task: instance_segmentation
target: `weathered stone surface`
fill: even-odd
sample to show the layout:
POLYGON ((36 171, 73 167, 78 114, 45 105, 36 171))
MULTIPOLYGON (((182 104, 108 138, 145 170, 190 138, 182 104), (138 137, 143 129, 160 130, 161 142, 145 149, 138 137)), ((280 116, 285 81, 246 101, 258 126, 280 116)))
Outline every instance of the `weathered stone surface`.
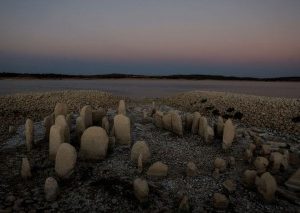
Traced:
POLYGON ((142 203, 147 202, 148 200, 149 189, 147 181, 140 178, 138 178, 134 180, 133 185, 135 197, 142 203))
POLYGON ((278 152, 275 152, 271 153, 270 157, 270 161, 272 164, 272 171, 274 172, 278 172, 280 168, 281 164, 282 165, 284 158, 282 154, 278 152))
POLYGON ((213 127, 208 126, 207 127, 204 133, 204 142, 207 143, 212 143, 214 139, 214 132, 212 128, 213 127))
POLYGON ((83 121, 84 125, 84 129, 86 129, 91 126, 92 126, 93 123, 92 110, 91 106, 87 105, 83 107, 80 112, 80 116, 83 121))
POLYGON ((126 108, 125 101, 124 100, 120 100, 119 103, 117 113, 120 114, 126 115, 126 108))
POLYGON ((84 131, 81 138, 80 155, 82 158, 87 159, 95 160, 100 159, 104 159, 106 156, 108 147, 109 139, 106 132, 103 128, 99 127, 93 127, 95 126, 91 127, 90 127, 84 131))
POLYGON ((194 134, 198 134, 199 130, 199 123, 201 116, 199 112, 194 112, 193 115, 193 119, 191 132, 194 134))
POLYGON ((163 120, 162 122, 163 113, 159 111, 156 111, 153 116, 154 125, 159 128, 163 128, 163 120))
POLYGON ((266 172, 260 177, 257 176, 255 182, 255 183, 257 187, 258 192, 262 194, 265 200, 268 202, 272 201, 274 198, 275 193, 277 189, 277 184, 275 178, 268 172, 266 172))
POLYGON ((102 120, 104 116, 105 118, 106 114, 106 110, 102 108, 98 108, 97 110, 92 110, 92 121, 93 125, 97 125, 97 126, 102 124, 102 120))
POLYGON ((254 162, 254 165, 258 173, 258 174, 262 174, 262 173, 266 172, 267 167, 269 164, 269 163, 268 159, 267 159, 263 157, 257 157, 254 162))
POLYGON ((285 183, 286 186, 291 189, 295 191, 300 191, 300 167, 285 183))
POLYGON ((27 119, 25 125, 25 131, 26 143, 27 151, 30 151, 32 149, 34 141, 34 128, 33 121, 31 119, 27 119))
POLYGON ((139 161, 138 160, 138 156, 139 157, 141 153, 142 155, 142 162, 144 163, 149 161, 151 156, 149 148, 145 141, 138 141, 132 146, 131 153, 131 160, 135 162, 139 161))
POLYGON ((68 143, 62 143, 59 147, 56 155, 55 164, 55 171, 60 178, 69 178, 73 172, 76 164, 77 158, 77 154, 76 150, 73 146, 68 143))
POLYGON ((231 147, 233 140, 235 136, 235 127, 232 122, 231 119, 229 119, 225 122, 224 126, 223 135, 223 143, 222 145, 223 149, 227 150, 228 149, 231 147))
POLYGON ((31 173, 31 168, 28 158, 22 158, 21 173, 21 177, 25 179, 31 178, 32 174, 31 173))
POLYGON ((255 180, 257 175, 257 171, 253 170, 246 170, 243 174, 242 181, 243 183, 246 187, 251 188, 255 186, 255 180))
POLYGON ((180 136, 184 135, 183 134, 183 128, 181 116, 176 112, 172 112, 171 115, 172 131, 174 133, 180 136))
POLYGON ((170 113, 166 113, 166 114, 162 116, 162 121, 164 129, 169 130, 167 131, 172 131, 172 114, 170 113))
POLYGON ((110 126, 108 118, 105 116, 102 118, 101 126, 107 133, 108 134, 109 134, 110 126))
POLYGON ((229 192, 230 192, 230 193, 235 191, 236 189, 237 184, 236 184, 234 180, 230 179, 228 179, 224 181, 223 184, 224 188, 229 192))
POLYGON ((48 201, 54 201, 56 200, 59 193, 59 189, 58 184, 55 178, 51 177, 48 177, 45 182, 44 188, 45 198, 48 201))
POLYGON ((222 172, 226 170, 226 161, 224 159, 220 158, 216 158, 214 162, 214 167, 215 169, 219 169, 220 172, 222 172))
POLYGON ((220 193, 214 193, 213 200, 213 204, 216 209, 226 209, 228 207, 229 201, 226 196, 220 193))
POLYGON ((49 159, 51 160, 55 160, 57 152, 58 149, 61 144, 64 143, 64 132, 61 126, 57 125, 52 125, 50 129, 49 142, 49 159))
POLYGON ((192 162, 188 162, 187 164, 186 173, 187 176, 196 176, 198 172, 197 166, 192 162))
POLYGON ((184 118, 185 120, 185 130, 190 131, 191 131, 192 126, 193 122, 193 114, 189 113, 186 113, 184 118))
POLYGON ((44 126, 45 130, 45 139, 48 140, 49 140, 50 130, 51 127, 54 123, 52 115, 48 115, 50 116, 46 116, 43 121, 44 126))
POLYGON ((199 122, 199 127, 198 134, 204 139, 207 129, 208 125, 207 118, 203 116, 201 116, 199 122))
POLYGON ((216 132, 218 136, 222 136, 223 134, 224 125, 224 121, 222 117, 220 116, 218 116, 216 127, 216 132))
POLYGON ((130 120, 129 118, 122 114, 121 114, 114 116, 114 131, 116 139, 116 142, 123 145, 127 145, 131 144, 131 135, 130 120))
POLYGON ((68 109, 67 104, 63 103, 57 103, 54 110, 55 119, 58 115, 62 115, 66 116, 68 112, 68 109))
POLYGON ((159 161, 154 163, 149 167, 149 168, 147 172, 147 175, 152 176, 158 176, 160 177, 167 176, 168 172, 168 166, 165 164, 159 161))
POLYGON ((66 120, 65 116, 61 115, 58 115, 55 119, 55 125, 61 126, 63 133, 64 137, 64 141, 65 143, 69 143, 70 141, 70 131, 69 126, 66 120))
POLYGON ((83 119, 79 116, 79 117, 76 118, 76 125, 75 132, 76 130, 76 135, 80 141, 80 139, 85 129, 85 127, 83 119))

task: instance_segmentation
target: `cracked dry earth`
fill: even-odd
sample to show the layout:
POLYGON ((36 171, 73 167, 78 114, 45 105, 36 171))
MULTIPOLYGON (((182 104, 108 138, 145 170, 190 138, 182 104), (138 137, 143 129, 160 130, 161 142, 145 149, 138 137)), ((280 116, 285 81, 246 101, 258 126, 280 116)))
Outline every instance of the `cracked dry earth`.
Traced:
MULTIPOLYGON (((34 212, 38 211, 55 212, 174 212, 178 211, 180 200, 185 193, 188 197, 191 212, 214 212, 212 197, 214 193, 221 192, 229 198, 230 203, 227 212, 295 212, 299 211, 299 206, 286 200, 278 195, 272 203, 265 203, 262 197, 255 189, 251 190, 244 188, 241 182, 242 172, 252 166, 244 162, 243 155, 244 150, 252 140, 248 135, 243 133, 251 129, 264 138, 270 140, 278 140, 289 143, 293 149, 298 150, 297 143, 299 144, 300 139, 292 135, 283 135, 269 130, 247 127, 237 121, 233 121, 237 126, 237 137, 231 149, 225 153, 222 149, 221 140, 216 138, 212 144, 205 144, 199 136, 186 132, 183 137, 179 137, 170 132, 158 128, 153 125, 150 118, 147 120, 143 119, 143 110, 151 111, 151 105, 129 106, 128 115, 131 119, 132 139, 133 143, 138 140, 144 140, 149 146, 151 153, 151 161, 145 165, 142 174, 137 173, 136 164, 130 161, 130 147, 117 145, 109 152, 105 160, 92 162, 78 159, 73 175, 67 180, 59 180, 54 171, 54 163, 48 159, 48 143, 42 139, 43 132, 41 123, 35 123, 36 139, 36 147, 28 154, 24 144, 25 139, 22 135, 22 127, 19 127, 17 134, 4 145, 0 151, 1 162, 0 167, 1 174, 0 189, 0 209, 10 211, 17 211, 34 212), (145 204, 140 204, 134 196, 132 182, 137 177, 145 178, 150 186, 149 201, 145 204), (50 176, 55 177, 58 181, 60 189, 60 194, 57 200, 52 202, 46 202, 43 190, 45 179, 50 176), (229 168, 217 178, 212 177, 213 163, 216 157, 221 157, 225 159, 230 156, 235 157, 236 164, 233 168, 229 168), (146 172, 149 166, 156 161, 161 161, 169 166, 168 177, 156 178, 147 176, 146 172), (24 181, 20 176, 21 160, 26 154, 32 166, 32 179, 24 181), (197 165, 199 172, 195 177, 186 177, 186 164, 192 160, 197 165), (227 192, 222 184, 227 179, 233 179, 237 184, 236 191, 231 193, 227 192)), ((291 169, 276 176, 279 185, 283 185, 284 181, 297 169, 295 165, 291 165, 291 169)), ((73 145, 79 150, 79 145, 76 141, 74 127, 71 132, 73 145)), ((108 109, 108 115, 111 122, 116 113, 114 109, 108 109)), ((160 106, 161 111, 167 111, 172 108, 165 106, 160 106)), ((215 122, 216 118, 212 117, 208 119, 211 125, 215 122)), ((76 113, 73 117, 73 127, 76 119, 76 113)))

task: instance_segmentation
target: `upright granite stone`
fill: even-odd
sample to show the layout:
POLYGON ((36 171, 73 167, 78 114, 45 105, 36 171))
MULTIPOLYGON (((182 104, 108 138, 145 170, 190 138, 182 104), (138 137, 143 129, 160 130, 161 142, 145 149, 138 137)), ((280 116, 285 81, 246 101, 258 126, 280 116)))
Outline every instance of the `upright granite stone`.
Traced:
POLYGON ((207 118, 203 116, 201 116, 199 122, 199 127, 198 134, 204 139, 207 129, 208 125, 207 118))
POLYGON ((59 177, 64 179, 69 178, 72 174, 74 170, 76 164, 77 158, 77 154, 76 150, 73 146, 68 143, 62 143, 59 148, 56 155, 55 164, 55 171, 59 177))
POLYGON ((108 134, 109 134, 110 126, 109 121, 107 117, 108 116, 104 116, 102 119, 101 126, 107 133, 108 134))
POLYGON ((104 159, 106 156, 108 147, 109 139, 106 132, 103 128, 99 127, 90 127, 84 131, 81 138, 80 155, 82 158, 87 159, 93 160, 104 159))
POLYGON ((92 110, 91 106, 87 105, 83 107, 80 112, 80 116, 83 121, 84 125, 84 129, 86 129, 91 126, 92 126, 93 122, 92 114, 92 110))
POLYGON ((162 119, 163 117, 163 113, 159 111, 156 111, 153 116, 154 125, 159 128, 163 128, 163 123, 162 119))
POLYGON ((54 110, 55 119, 58 115, 62 115, 66 116, 68 112, 68 109, 67 104, 63 103, 57 103, 54 110))
POLYGON ((61 126, 64 136, 64 142, 66 143, 70 143, 70 131, 69 126, 66 120, 65 116, 61 115, 58 115, 55 119, 55 125, 61 126))
POLYGON ((123 114, 119 114, 114 117, 114 131, 116 139, 116 141, 118 144, 127 145, 131 144, 131 134, 130 123, 130 119, 124 115, 123 114))
POLYGON ((59 193, 59 189, 58 184, 55 178, 51 177, 48 177, 45 182, 44 188, 45 198, 48 201, 54 201, 56 200, 59 193))
POLYGON ((171 113, 171 118, 172 128, 172 132, 180 136, 183 136, 183 128, 181 116, 176 112, 175 111, 171 113))
POLYGON ((126 115, 126 108, 125 101, 124 100, 120 100, 119 103, 117 113, 119 114, 126 115))
POLYGON ((193 114, 189 113, 186 113, 185 116, 185 130, 190 131, 191 131, 193 122, 193 114))
POLYGON ((202 115, 198 112, 194 112, 193 115, 193 119, 191 132, 194 134, 198 134, 199 130, 199 123, 201 116, 202 115))
POLYGON ((136 178, 138 179, 135 179, 133 183, 134 193, 135 197, 142 203, 147 202, 145 201, 149 201, 148 200, 149 189, 147 181, 140 178, 136 178))
POLYGON ((207 126, 206 130, 204 132, 204 142, 207 143, 212 143, 214 139, 214 132, 212 128, 213 127, 207 126))
POLYGON ((230 148, 234 139, 235 135, 235 127, 232 122, 231 119, 229 119, 225 122, 224 126, 223 137, 223 142, 222 146, 224 150, 226 150, 230 148))
POLYGON ((145 141, 138 141, 132 146, 131 153, 131 160, 135 162, 137 162, 140 155, 141 153, 142 157, 142 162, 144 163, 149 161, 151 156, 149 148, 145 141))
POLYGON ((76 118, 76 126, 75 130, 77 138, 80 140, 81 137, 85 129, 85 125, 83 120, 80 116, 76 118))
POLYGON ((24 180, 25 179, 31 178, 32 174, 31 173, 31 169, 30 164, 28 158, 22 158, 21 172, 21 176, 24 180))
POLYGON ((100 126, 102 122, 103 117, 107 116, 106 115, 106 110, 102 108, 98 108, 97 110, 92 110, 92 117, 93 125, 95 125, 100 126))
POLYGON ((64 132, 63 128, 59 125, 52 125, 50 129, 49 142, 49 159, 51 160, 55 160, 57 152, 58 149, 61 144, 64 143, 64 132))
POLYGON ((31 119, 27 119, 25 125, 25 131, 26 143, 27 151, 30 151, 32 149, 34 141, 34 128, 33 121, 31 119))
POLYGON ((253 170, 246 170, 243 174, 242 181, 245 187, 246 186, 248 188, 253 188, 255 185, 255 180, 257 175, 257 171, 253 170))
POLYGON ((167 131, 172 131, 172 114, 168 112, 169 113, 164 114, 162 117, 162 121, 164 129, 169 130, 167 131))
POLYGON ((255 183, 257 187, 258 192, 262 194, 265 200, 265 201, 269 202, 273 200, 274 198, 275 193, 277 189, 277 184, 275 178, 268 172, 266 172, 260 177, 257 176, 255 182, 255 183))

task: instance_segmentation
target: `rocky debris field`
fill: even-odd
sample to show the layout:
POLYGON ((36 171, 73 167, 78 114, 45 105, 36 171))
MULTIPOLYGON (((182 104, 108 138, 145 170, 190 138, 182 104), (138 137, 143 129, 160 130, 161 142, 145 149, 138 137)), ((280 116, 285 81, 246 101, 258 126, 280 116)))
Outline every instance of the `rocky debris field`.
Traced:
POLYGON ((37 110, 38 117, 27 116, 36 122, 23 119, 23 125, 18 126, 15 131, 11 131, 9 138, 2 138, 0 153, 0 211, 33 212, 39 211, 54 212, 81 211, 120 212, 206 212, 224 211, 233 212, 297 212, 299 208, 299 194, 300 136, 296 133, 283 133, 277 130, 250 125, 242 119, 232 117, 232 122, 221 122, 217 114, 197 117, 194 110, 167 106, 164 99, 156 105, 130 101, 121 102, 117 108, 118 99, 107 94, 100 93, 97 100, 90 99, 78 104, 78 96, 71 101, 65 96, 47 102, 50 106, 42 110, 37 110), (64 105, 56 105, 57 102, 67 102, 67 107, 70 114, 66 114, 64 105), (99 113, 92 113, 95 109, 99 112, 105 111, 105 115, 100 116, 103 122, 98 122, 99 113), (56 134, 53 126, 57 126, 59 130, 56 134), (40 121, 47 115, 49 120, 40 121), (51 160, 51 153, 57 156, 51 160), (98 128, 94 133, 90 128, 98 128), (55 121, 49 121, 55 115, 55 121), (200 131, 191 132, 193 128, 200 131), (58 141, 61 145, 55 148, 58 141), (199 123, 195 128, 195 120, 199 123), (103 127, 87 127, 94 125, 103 127), (222 130, 221 136, 217 130, 222 130), (91 108, 85 106, 90 104, 91 108))

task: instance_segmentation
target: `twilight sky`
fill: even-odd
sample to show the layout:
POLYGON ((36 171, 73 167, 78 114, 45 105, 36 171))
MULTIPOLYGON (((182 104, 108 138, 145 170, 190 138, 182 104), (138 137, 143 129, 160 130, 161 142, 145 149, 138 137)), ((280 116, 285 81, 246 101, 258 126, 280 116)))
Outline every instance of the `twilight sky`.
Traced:
POLYGON ((150 0, 50 0, 0 0, 0 72, 62 73, 71 74, 88 74, 123 73, 160 75, 169 74, 209 74, 268 77, 285 76, 300 76, 300 0, 150 0))

